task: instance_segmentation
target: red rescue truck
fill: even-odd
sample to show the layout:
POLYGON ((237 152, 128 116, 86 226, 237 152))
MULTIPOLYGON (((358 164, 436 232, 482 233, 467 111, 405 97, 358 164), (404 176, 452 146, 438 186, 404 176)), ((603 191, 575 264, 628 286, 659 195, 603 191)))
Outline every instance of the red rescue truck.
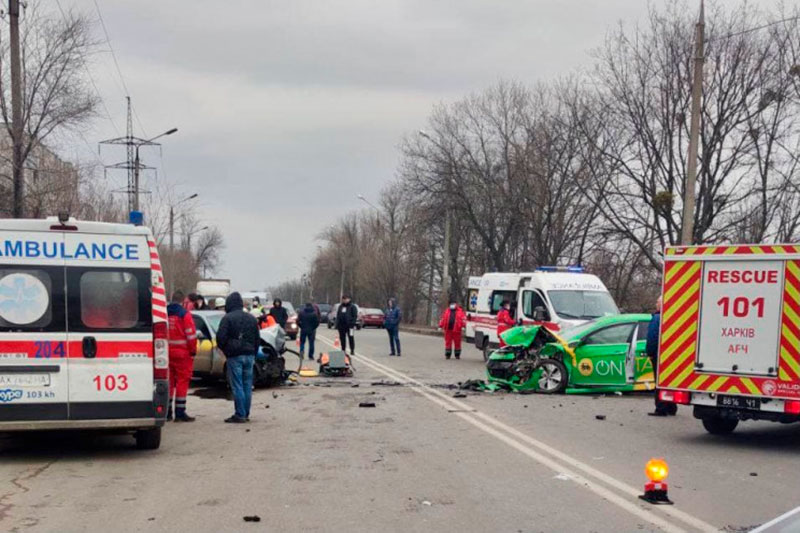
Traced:
POLYGON ((139 449, 158 449, 168 401, 168 349, 165 287, 156 245, 149 229, 140 226, 79 221, 65 217, 42 220, 0 220, 0 432, 51 429, 109 429, 133 432, 139 449))
POLYGON ((665 251, 657 385, 660 400, 693 406, 694 414, 711 434, 731 433, 741 420, 768 420, 786 423, 800 421, 800 245, 730 245, 710 246, 667 247, 665 251))

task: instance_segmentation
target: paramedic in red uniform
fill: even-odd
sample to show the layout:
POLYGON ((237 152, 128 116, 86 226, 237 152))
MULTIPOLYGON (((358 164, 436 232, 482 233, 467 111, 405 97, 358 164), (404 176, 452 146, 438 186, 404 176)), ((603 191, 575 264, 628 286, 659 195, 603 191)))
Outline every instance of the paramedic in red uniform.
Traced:
POLYGON ((445 345, 445 357, 449 360, 453 352, 453 348, 455 348, 455 358, 460 360, 461 351, 462 331, 465 326, 466 318, 465 314, 460 306, 455 302, 451 302, 448 308, 443 312, 438 326, 444 331, 445 345))
POLYGON ((516 323, 511 315, 510 309, 512 304, 507 300, 503 300, 500 310, 497 315, 497 333, 500 347, 506 346, 505 344, 500 336, 505 331, 516 325, 516 323))
POLYGON ((193 360, 197 350, 197 340, 194 322, 190 312, 183 307, 184 295, 181 291, 175 291, 167 308, 169 327, 169 399, 167 420, 172 419, 172 406, 174 397, 175 407, 174 421, 179 422, 192 422, 196 419, 186 414, 186 398, 193 370, 193 360))

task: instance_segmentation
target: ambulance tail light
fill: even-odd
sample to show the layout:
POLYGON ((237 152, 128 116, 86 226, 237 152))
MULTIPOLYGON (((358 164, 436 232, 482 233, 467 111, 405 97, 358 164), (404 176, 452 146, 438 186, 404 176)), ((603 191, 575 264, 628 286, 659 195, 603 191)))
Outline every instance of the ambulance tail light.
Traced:
POLYGON ((784 403, 784 413, 796 415, 800 415, 800 401, 796 400, 786 400, 784 403))
POLYGON ((168 379, 169 360, 168 349, 168 327, 166 322, 157 322, 153 324, 154 347, 154 357, 153 361, 154 371, 154 379, 168 379))
POLYGON ((683 391, 659 390, 658 392, 659 400, 666 402, 686 405, 690 404, 691 399, 691 395, 689 392, 683 391))

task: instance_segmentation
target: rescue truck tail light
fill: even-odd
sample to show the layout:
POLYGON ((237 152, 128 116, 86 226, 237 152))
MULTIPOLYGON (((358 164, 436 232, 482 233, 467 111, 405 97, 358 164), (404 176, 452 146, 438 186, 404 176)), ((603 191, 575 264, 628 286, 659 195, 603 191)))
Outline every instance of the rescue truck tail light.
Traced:
POLYGON ((784 403, 784 413, 789 414, 800 415, 800 401, 796 400, 786 400, 784 403))
POLYGON ((659 390, 658 393, 660 401, 686 405, 690 404, 691 398, 691 393, 685 391, 681 391, 659 390))
POLYGON ((168 330, 166 322, 157 322, 153 325, 154 345, 154 357, 153 361, 154 371, 154 379, 167 379, 168 375, 169 360, 168 355, 168 330))

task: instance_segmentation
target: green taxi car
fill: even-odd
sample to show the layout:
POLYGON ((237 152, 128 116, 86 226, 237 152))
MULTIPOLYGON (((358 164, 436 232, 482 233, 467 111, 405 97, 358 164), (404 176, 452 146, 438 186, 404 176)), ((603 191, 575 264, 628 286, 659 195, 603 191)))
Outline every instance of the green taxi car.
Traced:
POLYGON ((533 391, 547 393, 571 393, 652 390, 654 386, 654 376, 651 362, 645 352, 647 332, 651 314, 623 314, 599 318, 560 332, 552 332, 540 326, 513 328, 502 335, 509 346, 496 351, 487 362, 489 388, 509 388, 516 391, 533 391))

